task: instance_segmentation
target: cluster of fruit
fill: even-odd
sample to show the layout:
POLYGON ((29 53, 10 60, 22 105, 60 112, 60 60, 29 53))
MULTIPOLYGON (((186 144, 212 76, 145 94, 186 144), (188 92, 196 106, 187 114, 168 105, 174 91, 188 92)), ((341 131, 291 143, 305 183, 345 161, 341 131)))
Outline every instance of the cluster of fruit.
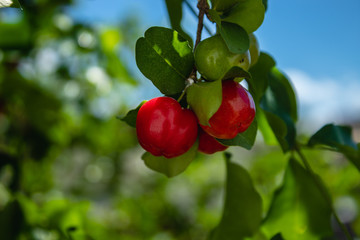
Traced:
MULTIPOLYGON (((188 151, 199 137, 199 146, 198 150, 203 153, 210 154, 227 149, 229 147, 220 143, 217 139, 233 139, 237 134, 245 131, 251 124, 255 116, 255 103, 250 93, 235 79, 222 79, 222 101, 220 106, 216 113, 210 118, 207 126, 199 123, 197 116, 191 109, 182 108, 179 102, 172 98, 166 96, 154 98, 144 103, 139 110, 136 119, 136 126, 138 141, 143 148, 155 156, 163 156, 167 158, 171 158, 179 156, 188 151)), ((197 70, 203 78, 203 81, 215 81, 220 79, 232 66, 237 66, 247 70, 255 63, 259 55, 259 48, 255 37, 251 33, 250 38, 250 48, 246 53, 240 54, 231 53, 220 35, 213 36, 200 42, 195 51, 195 62, 197 70)))

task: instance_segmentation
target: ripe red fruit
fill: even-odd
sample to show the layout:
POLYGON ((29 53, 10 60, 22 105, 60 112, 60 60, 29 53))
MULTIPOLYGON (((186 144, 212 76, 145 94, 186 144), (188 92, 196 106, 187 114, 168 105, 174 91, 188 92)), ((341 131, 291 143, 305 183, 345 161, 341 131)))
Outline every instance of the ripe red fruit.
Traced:
POLYGON ((223 145, 220 143, 213 137, 208 134, 200 128, 199 131, 199 144, 198 151, 199 151, 206 154, 212 154, 219 151, 223 151, 227 149, 229 147, 224 145, 223 145))
POLYGON ((223 139, 230 139, 234 138, 237 134, 245 131, 249 127, 253 120, 255 116, 255 105, 252 97, 250 93, 243 87, 238 83, 232 80, 227 80, 222 82, 222 102, 217 112, 210 118, 209 123, 210 126, 206 126, 202 125, 201 126, 208 134, 216 138, 223 139))
POLYGON ((156 156, 164 156, 167 158, 172 158, 181 155, 189 150, 195 142, 197 138, 198 125, 197 124, 197 119, 194 113, 188 109, 183 109, 177 101, 169 97, 158 97, 148 101, 142 105, 138 112, 136 122, 137 137, 140 144, 145 150, 156 156))

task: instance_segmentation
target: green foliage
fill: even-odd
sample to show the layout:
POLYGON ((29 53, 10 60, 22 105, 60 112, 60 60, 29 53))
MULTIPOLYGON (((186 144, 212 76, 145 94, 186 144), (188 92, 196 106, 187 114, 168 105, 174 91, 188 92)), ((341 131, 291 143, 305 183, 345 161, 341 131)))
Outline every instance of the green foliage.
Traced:
POLYGON ((239 25, 227 22, 222 22, 220 26, 219 27, 219 31, 230 51, 230 52, 240 54, 245 53, 249 48, 249 37, 246 31, 240 26, 239 25))
POLYGON ((249 88, 251 93, 254 98, 255 102, 258 103, 264 94, 268 86, 269 82, 269 77, 271 69, 276 65, 276 64, 273 58, 269 55, 267 53, 261 52, 258 60, 256 64, 250 68, 249 72, 251 73, 252 78, 249 82, 249 88))
POLYGON ((229 10, 224 13, 223 18, 224 21, 233 23, 237 24, 243 28, 249 33, 256 31, 260 26, 264 20, 265 10, 262 0, 248 0, 246 1, 242 1, 229 10))
POLYGON ((282 186, 276 191, 269 211, 262 226, 262 229, 267 237, 269 238, 280 232, 284 239, 310 239, 320 239, 326 237, 332 236, 333 232, 331 226, 331 217, 332 209, 327 200, 322 193, 322 189, 320 189, 314 184, 314 180, 311 174, 302 167, 295 159, 291 158, 285 173, 282 186))
POLYGON ((14 23, 4 23, 0 22, 0 35, 2 36, 0 39, 0 46, 4 49, 24 48, 28 47, 31 43, 31 30, 29 24, 24 20, 22 20, 22 21, 14 23))
POLYGON ((223 11, 229 9, 241 1, 239 0, 211 0, 212 5, 212 9, 214 9, 218 11, 223 11))
POLYGON ((328 124, 319 129, 309 140, 307 145, 312 146, 320 145, 327 146, 331 149, 343 153, 360 171, 360 149, 357 145, 352 138, 352 131, 351 127, 347 126, 341 126, 332 124, 328 124))
POLYGON ((193 43, 193 42, 191 37, 185 32, 181 26, 181 22, 183 14, 182 11, 182 4, 184 0, 165 0, 166 5, 172 29, 176 30, 178 32, 187 39, 187 40, 192 47, 193 43))
POLYGON ((166 158, 162 156, 159 157, 155 156, 148 152, 145 152, 142 157, 146 166, 153 170, 164 174, 168 177, 173 177, 181 173, 186 170, 186 169, 189 165, 194 159, 196 155, 198 147, 198 142, 196 142, 186 153, 177 157, 171 158, 166 158))
POLYGON ((233 240, 245 239, 246 237, 250 237, 256 233, 260 225, 262 217, 262 201, 260 196, 253 186, 252 180, 248 172, 238 164, 231 162, 229 154, 225 154, 226 162, 227 175, 225 191, 225 198, 222 218, 218 226, 213 231, 209 239, 213 240, 224 239, 233 240))
POLYGON ((295 123, 297 119, 297 107, 295 95, 294 91, 290 84, 288 79, 280 72, 276 68, 272 68, 269 74, 269 85, 261 101, 261 106, 264 111, 269 123, 283 150, 285 152, 293 148, 294 148, 295 142, 296 132, 295 127, 295 123), (284 124, 285 123, 286 127, 284 130, 284 124))
POLYGON ((222 95, 221 80, 210 82, 202 82, 193 84, 188 88, 187 93, 187 101, 195 113, 198 118, 200 124, 205 125, 205 126, 209 124, 208 122, 211 117, 216 113, 220 106, 222 101, 222 95))
MULTIPOLYGON (((181 26, 184 9, 182 0, 165 0, 172 29, 157 27, 149 28, 136 44, 136 59, 139 69, 163 94, 179 97, 183 91, 186 96, 180 101, 183 107, 192 109, 199 117, 199 122, 205 125, 221 104, 221 79, 246 80, 256 104, 256 121, 244 132, 229 140, 218 140, 223 144, 240 147, 228 148, 234 159, 227 153, 225 166, 218 161, 219 154, 208 156, 197 154, 198 142, 184 155, 170 159, 143 154, 142 161, 135 134, 137 112, 141 104, 135 109, 128 111, 130 105, 138 100, 136 88, 139 82, 132 73, 128 59, 122 59, 122 51, 132 51, 140 27, 131 19, 118 26, 97 27, 79 22, 64 13, 71 0, 21 1, 25 11, 15 10, 16 19, 10 22, 3 18, 3 12, 12 9, 1 9, 0 17, 0 238, 12 240, 58 239, 122 239, 126 240, 149 239, 178 240, 201 239, 301 239, 344 238, 332 216, 350 212, 351 217, 346 224, 354 234, 360 234, 359 195, 360 144, 353 141, 351 127, 331 124, 326 125, 310 137, 305 147, 340 152, 354 164, 349 164, 336 154, 312 150, 301 155, 296 123, 298 119, 296 98, 291 82, 276 66, 275 60, 267 53, 262 52, 257 63, 247 71, 238 66, 228 67, 213 80, 193 77, 194 59, 191 39, 181 26), (285 170, 287 156, 279 149, 263 145, 261 139, 256 142, 257 128, 261 131, 265 144, 278 145, 292 156, 285 170), (332 198, 337 203, 344 197, 356 207, 343 209, 332 206, 332 198), (186 81, 189 77, 196 78, 196 82, 184 91, 186 81), (297 154, 302 157, 305 168, 293 158, 297 154), (115 120, 114 116, 124 116, 120 119, 130 126, 115 120), (279 184, 284 171, 283 182, 279 184)), ((210 17, 217 25, 219 39, 234 53, 246 52, 249 46, 247 33, 255 31, 262 23, 267 5, 267 0, 211 0, 210 17)), ((11 6, 19 7, 18 1, 11 6)))
POLYGON ((150 79, 161 92, 167 95, 175 94, 181 92, 185 86, 185 81, 189 76, 193 68, 194 62, 192 50, 187 41, 177 32, 170 29, 159 27, 152 27, 145 32, 145 36, 137 40, 136 47, 136 58, 137 66, 146 77, 150 79))
POLYGON ((118 117, 120 120, 125 122, 130 126, 135 128, 136 126, 136 122, 137 114, 140 108, 146 101, 144 100, 134 109, 129 111, 124 117, 118 117))
POLYGON ((226 74, 221 78, 225 80, 230 79, 241 79, 241 80, 245 78, 247 79, 251 79, 251 74, 240 67, 236 66, 230 68, 226 74))
POLYGON ((225 145, 230 146, 240 146, 246 149, 250 150, 253 146, 254 145, 257 133, 257 122, 255 118, 254 120, 247 130, 242 133, 239 133, 235 138, 231 139, 217 139, 219 142, 225 145))
POLYGON ((1 228, 1 234, 2 238, 7 239, 17 239, 20 233, 21 228, 25 225, 24 213, 22 208, 18 201, 14 200, 7 204, 5 208, 0 212, 0 223, 2 227, 1 228))

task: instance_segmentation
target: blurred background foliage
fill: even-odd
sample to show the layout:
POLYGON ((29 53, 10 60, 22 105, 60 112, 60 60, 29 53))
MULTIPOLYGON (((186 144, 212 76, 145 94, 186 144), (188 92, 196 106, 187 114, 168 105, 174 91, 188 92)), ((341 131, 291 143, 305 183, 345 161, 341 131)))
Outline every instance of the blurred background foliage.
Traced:
MULTIPOLYGON (((200 154, 184 173, 171 180, 146 168, 140 157, 143 152, 138 146, 134 130, 115 118, 126 113, 135 103, 143 100, 138 94, 139 81, 129 65, 128 58, 133 58, 135 40, 142 35, 135 16, 114 26, 98 26, 76 22, 63 9, 70 4, 71 0, 23 0, 22 4, 23 10, 9 8, 0 10, 0 238, 5 240, 20 239, 48 240, 63 239, 121 239, 125 240, 146 239, 159 240, 182 239, 206 239, 208 232, 217 225, 221 216, 225 175, 225 166, 222 154, 207 156, 200 154)), ((355 168, 339 154, 310 150, 305 152, 316 172, 320 174, 333 197, 336 209, 340 217, 354 234, 360 234, 359 204, 360 200, 359 174, 355 168)), ((275 146, 265 146, 259 133, 254 149, 250 151, 237 148, 231 149, 234 160, 248 169, 263 200, 264 213, 268 210, 274 192, 281 184, 289 156, 283 155, 280 148, 275 146)))

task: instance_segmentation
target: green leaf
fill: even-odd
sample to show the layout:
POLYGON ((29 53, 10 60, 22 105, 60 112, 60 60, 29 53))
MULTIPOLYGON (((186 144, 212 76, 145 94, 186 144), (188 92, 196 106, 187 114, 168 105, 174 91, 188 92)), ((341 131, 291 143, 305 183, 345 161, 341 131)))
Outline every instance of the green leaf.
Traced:
MULTIPOLYGON (((292 124, 288 125, 287 124, 284 120, 274 113, 263 110, 265 114, 266 119, 274 134, 281 148, 282 148, 283 152, 286 152, 295 145, 295 129, 290 125, 292 124)), ((290 120, 289 123, 291 123, 290 120)))
POLYGON ((101 43, 101 47, 106 57, 105 61, 106 69, 110 76, 115 78, 120 81, 130 83, 128 84, 136 85, 137 81, 133 78, 128 70, 124 64, 120 59, 117 54, 120 45, 122 41, 122 37, 118 29, 112 28, 108 28, 102 32, 100 36, 101 43))
POLYGON ((232 7, 242 0, 211 0, 212 9, 219 11, 223 11, 228 9, 232 7))
POLYGON ((181 92, 185 87, 185 81, 192 71, 194 64, 194 59, 191 47, 190 47, 188 42, 177 32, 173 30, 161 27, 152 27, 145 32, 145 36, 137 40, 136 47, 136 63, 141 72, 149 79, 150 79, 159 90, 166 95, 172 95, 181 92))
POLYGON ((266 90, 268 86, 269 77, 271 69, 275 66, 275 62, 271 56, 263 52, 261 52, 259 58, 257 62, 254 66, 251 67, 249 71, 252 77, 253 78, 249 81, 248 81, 250 89, 249 89, 256 103, 260 103, 259 102, 266 90))
POLYGON ((19 0, 0 0, 0 8, 9 7, 17 8, 21 8, 21 6, 19 2, 17 1, 19 0))
POLYGON ((265 93, 261 103, 263 108, 268 111, 272 112, 282 117, 284 115, 291 117, 292 121, 297 122, 297 105, 296 100, 295 93, 291 85, 289 80, 276 68, 272 68, 270 72, 269 87, 265 93))
POLYGON ((221 24, 221 18, 218 12, 212 9, 209 9, 208 15, 209 14, 210 16, 212 21, 214 21, 220 28, 221 24))
POLYGON ((246 1, 241 1, 227 12, 223 15, 223 20, 227 22, 231 22, 237 24, 243 28, 249 33, 253 32, 259 28, 262 23, 264 19, 265 12, 265 8, 261 0, 248 0, 246 1))
POLYGON ((259 194, 254 187, 251 177, 245 169, 239 165, 230 161, 230 155, 225 153, 226 159, 227 175, 226 179, 225 196, 223 214, 219 224, 213 231, 210 237, 211 240, 240 240, 246 237, 250 237, 256 233, 260 225, 262 218, 262 200, 259 194))
POLYGON ((235 138, 231 139, 217 139, 219 142, 225 145, 230 146, 240 146, 250 150, 254 144, 256 138, 257 130, 257 122, 255 118, 254 120, 247 130, 244 132, 243 133, 239 133, 235 138))
POLYGON ((319 130, 309 139, 308 144, 309 146, 324 145, 329 147, 334 150, 343 153, 360 171, 360 151, 359 144, 356 144, 352 138, 352 128, 348 126, 342 126, 331 124, 327 124, 319 130))
POLYGON ((121 41, 122 37, 119 31, 120 30, 118 30, 114 28, 108 28, 101 33, 100 38, 101 42, 101 46, 104 52, 107 53, 111 53, 116 52, 121 41))
POLYGON ((249 36, 245 30, 240 26, 236 24, 228 22, 223 21, 220 27, 219 27, 221 35, 230 51, 230 52, 240 54, 245 53, 249 48, 249 36))
POLYGON ((135 128, 136 126, 136 122, 137 114, 140 108, 146 101, 144 100, 134 109, 129 111, 124 117, 116 117, 120 120, 125 122, 130 126, 135 128))
MULTIPOLYGON (((307 171, 294 159, 290 159, 288 166, 286 170, 282 186, 276 191, 266 218, 263 223, 262 230, 269 240, 275 234, 281 233, 284 239, 299 240, 317 240, 332 235, 331 218, 331 207, 320 190, 314 182, 312 175, 307 171)), ((319 178, 316 179, 321 183, 319 178)))
POLYGON ((266 116, 273 131, 278 140, 283 151, 285 152, 293 148, 295 144, 296 133, 295 124, 297 117, 297 107, 295 94, 293 89, 288 79, 279 71, 275 68, 272 68, 268 76, 268 87, 263 96, 261 100, 261 108, 266 111, 266 116), (285 122, 286 127, 286 131, 282 130, 285 122), (286 136, 282 135, 286 132, 286 136), (282 121, 283 123, 279 122, 282 121))
POLYGON ((222 101, 222 84, 221 80, 210 82, 203 82, 192 84, 187 90, 187 101, 190 106, 195 113, 200 123, 201 124, 207 126, 210 118, 216 113, 220 106, 222 101))
POLYGON ((278 142, 276 137, 266 117, 265 113, 261 108, 257 108, 256 114, 256 118, 258 123, 258 127, 263 137, 266 144, 275 146, 278 142))
POLYGON ((228 79, 240 78, 243 79, 243 78, 250 79, 252 78, 251 74, 240 67, 236 66, 235 66, 231 68, 230 68, 221 79, 227 80, 228 79))
POLYGON ((168 13, 172 29, 176 30, 178 32, 187 39, 190 45, 192 46, 193 42, 192 38, 185 32, 181 26, 182 14, 182 4, 183 0, 165 0, 168 13))
POLYGON ((267 11, 268 5, 268 0, 262 0, 264 7, 265 7, 265 11, 267 11))
POLYGON ((146 152, 142 155, 142 159, 143 159, 146 166, 153 170, 164 174, 168 177, 173 177, 185 171, 195 157, 197 152, 198 146, 198 140, 191 148, 191 149, 184 154, 180 156, 173 158, 166 158, 162 156, 161 157, 153 156, 150 152, 146 152))

